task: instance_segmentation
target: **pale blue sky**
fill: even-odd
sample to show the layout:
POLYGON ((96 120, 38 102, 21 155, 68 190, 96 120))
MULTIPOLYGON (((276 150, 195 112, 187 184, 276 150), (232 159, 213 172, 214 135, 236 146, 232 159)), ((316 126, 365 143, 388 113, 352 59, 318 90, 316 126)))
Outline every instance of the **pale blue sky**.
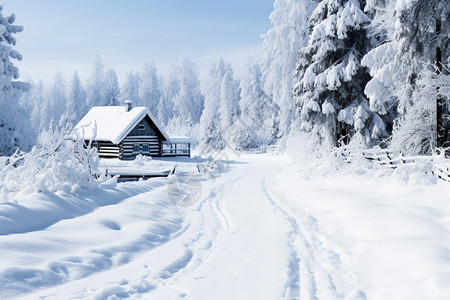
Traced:
POLYGON ((163 73, 172 65, 176 63, 180 55, 186 54, 197 63, 200 69, 204 69, 220 56, 231 61, 237 70, 251 53, 260 47, 261 43, 260 35, 270 28, 269 14, 273 9, 273 0, 129 0, 125 1, 111 0, 79 0, 75 1, 57 0, 6 0, 3 11, 3 15, 16 14, 16 24, 25 26, 24 32, 16 35, 18 41, 16 49, 24 55, 24 61, 18 64, 22 78, 30 76, 34 79, 51 80, 58 69, 68 77, 76 69, 84 79, 89 74, 94 54, 99 54, 106 66, 114 67, 121 77, 131 69, 137 70, 146 62, 153 59, 163 73))

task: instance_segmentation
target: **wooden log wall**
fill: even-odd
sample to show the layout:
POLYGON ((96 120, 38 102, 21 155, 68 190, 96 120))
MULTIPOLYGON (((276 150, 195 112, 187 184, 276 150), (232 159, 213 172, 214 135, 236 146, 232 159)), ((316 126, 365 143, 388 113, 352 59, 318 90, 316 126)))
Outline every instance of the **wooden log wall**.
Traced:
POLYGON ((157 136, 126 136, 119 146, 121 150, 120 153, 122 159, 133 159, 140 154, 144 155, 157 156, 161 156, 162 148, 162 144, 160 138, 157 136), (133 151, 135 145, 139 145, 139 151, 133 151), (147 144, 148 146, 148 151, 143 151, 147 144))
POLYGON ((111 142, 104 142, 98 141, 95 146, 97 147, 99 156, 101 158, 119 158, 120 156, 120 146, 111 142))

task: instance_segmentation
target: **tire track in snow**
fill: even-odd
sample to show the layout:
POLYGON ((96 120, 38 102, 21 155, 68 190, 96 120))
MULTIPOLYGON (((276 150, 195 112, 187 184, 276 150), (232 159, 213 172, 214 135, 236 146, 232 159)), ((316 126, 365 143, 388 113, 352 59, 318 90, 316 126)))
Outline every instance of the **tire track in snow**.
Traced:
MULTIPOLYGON (((290 254, 288 279, 285 284, 285 292, 283 296, 286 299, 362 299, 366 299, 364 293, 357 289, 357 285, 354 281, 352 275, 347 273, 343 267, 341 262, 340 255, 346 255, 345 250, 334 243, 327 237, 321 234, 318 229, 316 219, 312 216, 303 211, 297 210, 291 206, 281 193, 273 193, 271 187, 275 185, 266 178, 263 183, 263 188, 268 198, 276 209, 282 213, 290 224, 291 228, 289 233, 288 246, 290 254), (346 286, 337 286, 335 282, 342 278, 346 286)), ((279 167, 278 171, 273 174, 277 173, 283 168, 279 167)))
MULTIPOLYGON (((146 292, 153 297, 159 293, 163 293, 167 294, 167 290, 172 291, 174 298, 186 297, 190 292, 174 286, 179 278, 188 276, 205 262, 230 231, 231 225, 230 219, 223 207, 222 199, 232 192, 235 185, 243 176, 239 176, 218 187, 212 189, 206 197, 200 202, 195 210, 191 211, 192 215, 190 221, 185 225, 180 233, 175 235, 172 239, 156 248, 180 248, 180 244, 182 250, 178 256, 171 257, 169 261, 157 269, 152 270, 151 261, 148 266, 148 273, 138 280, 127 283, 119 289, 113 285, 109 288, 103 289, 96 294, 101 298, 106 296, 111 297, 124 295, 125 290, 127 297, 142 295, 142 289, 136 289, 135 286, 142 286, 151 287, 146 292), (107 291, 111 291, 110 295, 107 291)), ((154 251, 152 250, 149 255, 154 251)))
MULTIPOLYGON (((118 268, 104 268, 98 278, 116 278, 98 287, 89 287, 89 289, 75 288, 72 294, 75 298, 96 299, 139 297, 146 295, 152 297, 161 290, 172 291, 173 299, 187 296, 189 291, 182 290, 174 286, 178 278, 188 276, 204 262, 230 231, 231 222, 224 208, 221 200, 231 193, 236 183, 240 180, 242 176, 228 181, 213 188, 203 200, 198 203, 198 207, 186 213, 191 215, 189 219, 184 221, 180 229, 172 233, 169 239, 162 240, 157 243, 152 243, 152 247, 148 249, 146 254, 141 252, 138 256, 130 257, 129 261, 123 263, 120 267, 124 274, 130 274, 126 270, 138 269, 133 280, 126 275, 119 279, 114 275, 118 268), (163 260, 151 257, 155 253, 159 253, 163 260), (179 249, 179 251, 169 251, 173 249, 179 249)), ((55 298, 58 292, 49 290, 48 292, 43 291, 44 297, 55 298)), ((110 249, 104 248, 97 251, 99 255, 110 255, 110 249)), ((90 277, 97 274, 87 274, 86 280, 100 281, 90 277)), ((111 227, 110 223, 106 222, 107 228, 111 227)), ((76 285, 76 282, 66 282, 72 284, 76 285)), ((142 237, 143 239, 147 239, 146 235, 142 237)))
MULTIPOLYGON (((239 176, 228 182, 224 185, 213 189, 200 203, 197 210, 200 214, 201 218, 201 228, 196 236, 184 244, 188 252, 191 253, 188 260, 179 268, 169 276, 165 276, 163 281, 160 280, 158 286, 162 286, 177 291, 181 290, 173 285, 180 277, 187 277, 204 263, 214 251, 220 245, 231 230, 232 226, 230 217, 223 206, 223 200, 227 195, 231 194, 236 184, 243 176, 239 176), (214 224, 210 224, 214 221, 218 221, 214 224), (217 218, 210 218, 214 216, 217 218)), ((181 297, 187 296, 189 292, 182 290, 181 297)))

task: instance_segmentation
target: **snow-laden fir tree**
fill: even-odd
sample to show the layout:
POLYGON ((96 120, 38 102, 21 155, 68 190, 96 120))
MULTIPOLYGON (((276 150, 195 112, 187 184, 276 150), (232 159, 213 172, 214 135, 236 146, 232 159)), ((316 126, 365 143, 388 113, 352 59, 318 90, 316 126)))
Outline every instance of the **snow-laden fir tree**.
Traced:
MULTIPOLYGON (((61 72, 57 72, 53 82, 50 86, 48 94, 48 101, 50 101, 49 109, 50 117, 54 122, 58 123, 60 119, 63 115, 67 113, 67 92, 66 94, 67 88, 67 83, 65 78, 61 72)), ((49 124, 43 124, 47 128, 49 124)))
POLYGON ((245 150, 271 144, 275 141, 277 133, 277 124, 275 120, 278 109, 277 105, 273 103, 271 98, 266 95, 263 89, 262 72, 260 66, 256 63, 249 63, 240 81, 241 90, 239 106, 241 112, 236 124, 235 145, 240 149, 245 150))
POLYGON ((139 102, 139 92, 140 78, 139 73, 131 71, 127 74, 125 81, 122 86, 121 93, 121 97, 122 101, 129 100, 135 101, 134 102, 133 106, 139 106, 143 105, 143 104, 139 102))
POLYGON ((104 103, 105 99, 105 77, 104 66, 100 56, 96 54, 93 64, 92 69, 92 73, 87 83, 86 88, 87 98, 86 103, 87 101, 88 110, 94 106, 100 106, 104 103))
POLYGON ((34 140, 36 140, 42 127, 41 122, 41 115, 42 107, 44 104, 44 85, 41 79, 38 83, 32 84, 29 92, 30 94, 30 100, 32 107, 30 114, 30 118, 31 128, 33 132, 34 140))
POLYGON ((444 78, 447 73, 445 65, 449 66, 450 46, 450 0, 397 0, 395 7, 396 17, 394 29, 399 46, 396 59, 407 74, 406 82, 400 87, 398 95, 399 102, 398 110, 401 115, 394 130, 393 143, 396 148, 404 149, 415 148, 416 152, 426 153, 430 151, 434 145, 439 147, 449 146, 450 132, 449 111, 447 103, 449 95, 443 94, 439 83, 434 81, 435 88, 431 88, 433 78, 438 77, 444 78))
POLYGON ((25 112, 19 105, 19 99, 21 95, 29 89, 29 84, 22 82, 16 80, 19 78, 19 71, 11 60, 22 60, 22 55, 12 48, 16 45, 15 34, 23 31, 23 26, 14 25, 15 15, 3 16, 3 6, 0 6, 0 56, 1 60, 0 65, 0 123, 0 155, 10 155, 15 149, 28 143, 28 134, 29 124, 25 124, 28 119, 25 112))
POLYGON ((173 107, 172 117, 169 123, 169 131, 174 134, 185 135, 189 135, 191 130, 192 126, 200 121, 201 114, 203 109, 204 101, 203 97, 200 91, 200 86, 197 69, 194 63, 187 57, 182 57, 178 66, 174 67, 169 78, 170 88, 173 90, 165 94, 167 95, 171 95, 172 99, 173 107))
POLYGON ((109 106, 116 106, 120 105, 119 97, 120 95, 120 90, 117 75, 114 69, 110 68, 105 73, 105 82, 104 80, 105 88, 105 97, 104 104, 102 105, 109 106))
POLYGON ((75 71, 71 78, 68 90, 67 112, 72 118, 75 124, 87 113, 86 97, 86 93, 83 87, 79 76, 77 72, 75 71))
POLYGON ((268 32, 263 35, 263 47, 262 52, 263 58, 261 67, 263 76, 264 91, 273 102, 279 106, 279 112, 274 119, 279 124, 280 136, 285 136, 289 133, 290 129, 298 118, 298 114, 294 105, 292 97, 292 88, 295 83, 293 73, 298 57, 298 52, 302 47, 306 45, 308 38, 308 21, 311 14, 316 5, 313 1, 307 0, 275 0, 274 9, 269 18, 273 26, 268 32))
POLYGON ((366 29, 369 19, 362 9, 365 1, 351 0, 323 0, 317 6, 310 18, 310 34, 308 44, 300 50, 296 73, 298 81, 294 87, 293 91, 295 102, 301 113, 302 128, 312 134, 312 143, 335 145, 348 142, 349 138, 356 142, 366 145, 371 145, 387 135, 384 123, 378 115, 370 111, 368 101, 364 94, 364 88, 370 77, 366 68, 361 65, 361 59, 372 46, 367 38, 366 29))
POLYGON ((211 149, 223 149, 226 147, 234 147, 232 135, 235 131, 233 127, 238 116, 237 110, 239 98, 239 83, 234 79, 232 66, 221 58, 211 66, 203 83, 202 90, 205 97, 205 106, 200 120, 201 142, 203 147, 211 149))
POLYGON ((361 62, 364 66, 368 67, 371 77, 370 81, 366 84, 365 93, 369 100, 370 106, 370 110, 378 114, 384 122, 388 135, 392 134, 394 122, 398 116, 397 106, 398 104, 398 87, 406 81, 407 74, 396 59, 397 49, 399 48, 399 44, 395 37, 394 27, 395 17, 395 1, 377 0, 368 0, 366 7, 366 12, 370 15, 372 20, 368 30, 368 35, 372 40, 374 47, 364 57, 361 62))
POLYGON ((235 147, 232 145, 234 130, 230 130, 234 124, 240 112, 239 111, 240 89, 238 81, 234 79, 234 74, 231 65, 228 65, 223 76, 220 87, 219 115, 219 120, 220 124, 221 134, 226 144, 230 147, 235 147))
POLYGON ((431 1, 369 0, 366 9, 374 16, 373 27, 379 29, 375 31, 383 38, 381 44, 366 55, 362 63, 370 68, 370 72, 373 77, 366 87, 365 92, 370 100, 370 108, 383 116, 385 120, 391 119, 389 126, 393 126, 393 130, 391 148, 405 152, 414 153, 428 153, 436 142, 436 100, 441 96, 443 101, 446 95, 439 92, 445 90, 446 74, 445 68, 440 71, 436 65, 437 53, 440 49, 443 64, 448 63, 449 51, 449 1, 436 0, 431 1))
POLYGON ((173 101, 179 89, 179 82, 178 77, 175 70, 174 71, 175 67, 172 67, 172 69, 169 73, 167 78, 162 82, 162 94, 160 102, 158 106, 158 120, 167 127, 174 116, 173 113, 174 113, 173 109, 174 105, 173 101))
POLYGON ((162 95, 160 83, 160 80, 156 66, 153 61, 144 65, 141 76, 141 84, 138 92, 139 92, 140 103, 145 106, 151 111, 154 116, 158 116, 158 106, 161 100, 162 95))

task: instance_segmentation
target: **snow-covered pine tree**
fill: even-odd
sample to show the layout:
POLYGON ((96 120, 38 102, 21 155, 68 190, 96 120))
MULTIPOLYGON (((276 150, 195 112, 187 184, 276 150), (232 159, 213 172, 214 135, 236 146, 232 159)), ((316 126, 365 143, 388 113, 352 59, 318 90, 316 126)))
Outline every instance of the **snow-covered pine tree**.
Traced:
POLYGON ((180 111, 180 115, 182 115, 188 119, 193 123, 198 123, 200 120, 204 105, 204 98, 200 90, 200 84, 198 76, 198 71, 195 63, 191 61, 188 57, 182 57, 179 67, 180 69, 180 77, 181 81, 180 88, 180 99, 184 99, 186 101, 179 102, 174 104, 176 110, 180 111), (181 112, 184 110, 182 114, 181 112))
POLYGON ((104 66, 100 56, 96 55, 93 62, 92 73, 87 83, 86 87, 87 99, 86 101, 88 110, 94 106, 100 106, 104 104, 105 100, 105 79, 104 66))
POLYGON ((235 148, 234 141, 235 128, 232 129, 240 113, 239 108, 240 93, 239 80, 234 79, 234 75, 233 70, 230 64, 228 64, 225 69, 225 73, 222 79, 220 89, 219 114, 220 129, 220 133, 222 138, 226 145, 231 148, 235 148))
POLYGON ((263 77, 264 91, 267 95, 279 108, 279 114, 274 115, 275 119, 279 126, 280 136, 286 136, 290 131, 290 129, 298 118, 298 114, 295 108, 292 96, 292 88, 295 82, 293 74, 298 58, 298 51, 308 42, 308 21, 311 14, 316 5, 313 1, 307 0, 275 0, 274 5, 274 10, 269 17, 273 27, 263 35, 263 46, 262 53, 263 57, 261 66, 263 77))
POLYGON ((449 8, 450 2, 444 0, 422 1, 370 0, 367 4, 367 10, 374 15, 373 25, 384 38, 384 42, 366 55, 362 63, 370 68, 370 72, 373 77, 371 81, 367 84, 365 92, 369 98, 371 110, 383 115, 384 120, 390 119, 390 124, 394 123, 391 147, 404 152, 415 153, 426 153, 431 151, 432 145, 436 145, 436 99, 443 95, 439 91, 445 90, 446 80, 446 72, 444 68, 436 74, 439 69, 436 64, 438 48, 441 53, 442 63, 448 62, 449 52, 449 8))
POLYGON ((141 106, 145 104, 139 102, 139 92, 140 78, 139 74, 132 71, 130 71, 127 75, 124 83, 121 90, 121 97, 122 101, 126 100, 130 100, 135 101, 133 105, 137 106, 141 106))
POLYGON ((349 138, 356 142, 368 145, 387 135, 384 123, 378 115, 370 111, 368 101, 363 92, 366 84, 370 79, 367 69, 360 64, 362 58, 371 47, 365 28, 369 22, 369 18, 362 10, 362 6, 366 1, 350 0, 323 0, 317 6, 310 18, 310 34, 308 44, 300 50, 296 72, 297 82, 293 90, 296 104, 301 111, 302 129, 312 133, 312 143, 335 145, 348 142, 349 138))
POLYGON ((204 101, 203 97, 200 91, 200 86, 197 69, 195 65, 188 57, 185 56, 181 58, 179 65, 173 68, 169 78, 169 86, 172 91, 167 91, 164 95, 170 96, 173 107, 172 117, 169 123, 170 131, 175 134, 185 135, 189 135, 191 130, 192 126, 200 121, 201 114, 203 109, 204 101))
MULTIPOLYGON (((50 113, 50 119, 52 119, 56 122, 59 122, 60 118, 67 113, 67 84, 66 80, 61 72, 57 72, 53 82, 50 86, 48 96, 50 103, 49 111, 50 113)), ((48 127, 49 124, 45 124, 45 127, 48 127)))
POLYGON ((407 75, 396 59, 397 50, 399 45, 395 38, 394 26, 395 20, 395 1, 377 0, 368 0, 365 9, 372 20, 368 30, 368 35, 375 46, 362 59, 361 64, 368 67, 372 78, 367 84, 364 91, 369 100, 370 106, 370 110, 378 114, 383 121, 388 135, 392 134, 394 122, 398 116, 397 108, 398 102, 397 91, 397 87, 405 82, 407 75))
POLYGON ((0 9, 0 56, 1 60, 0 65, 0 91, 0 155, 10 155, 17 147, 28 146, 29 136, 28 130, 30 125, 25 122, 29 119, 25 112, 19 105, 19 99, 23 92, 29 90, 29 84, 17 80, 19 77, 19 70, 13 63, 11 59, 22 60, 22 55, 12 48, 16 45, 16 39, 14 35, 23 31, 23 26, 14 25, 15 15, 3 16, 3 7, 1 4, 0 9))
POLYGON ((114 69, 110 68, 105 73, 105 101, 104 105, 107 106, 117 106, 121 103, 119 102, 120 90, 117 75, 114 69))
POLYGON ((158 106, 158 120, 166 126, 170 125, 169 124, 170 120, 172 120, 174 116, 174 111, 173 109, 174 105, 173 101, 179 89, 179 82, 178 77, 175 70, 174 71, 175 67, 172 67, 172 69, 169 73, 167 78, 162 84, 162 94, 161 99, 158 106))
MULTIPOLYGON (((440 84, 431 89, 431 80, 435 77, 445 76, 447 72, 444 64, 450 65, 450 2, 446 0, 410 0, 408 1, 397 1, 395 7, 396 17, 394 29, 399 46, 396 58, 401 67, 407 74, 407 80, 398 90, 398 110, 401 115, 394 130, 393 139, 394 146, 401 149, 415 149, 415 152, 429 153, 433 144, 438 147, 450 146, 450 130, 448 99, 448 95, 442 94, 440 84), (434 76, 430 76, 430 72, 435 72, 434 76)), ((438 82, 434 81, 434 86, 438 82)))
POLYGON ((76 123, 87 113, 86 97, 86 93, 83 87, 79 76, 76 70, 72 76, 69 86, 68 93, 67 109, 66 110, 69 115, 72 116, 73 121, 76 123))
MULTIPOLYGON (((200 121, 201 143, 204 148, 215 149, 224 149, 226 145, 226 141, 224 139, 225 132, 222 131, 221 105, 222 83, 227 72, 231 69, 231 65, 220 58, 218 61, 212 64, 206 77, 202 82, 202 89, 205 99, 204 109, 200 121)), ((226 128, 228 131, 230 128, 226 128)))
POLYGON ((158 106, 161 100, 162 94, 160 84, 160 80, 156 66, 153 61, 144 65, 142 72, 141 79, 141 85, 139 91, 140 103, 145 106, 151 111, 153 115, 158 116, 158 106))
POLYGON ((269 145, 275 141, 277 130, 275 119, 278 108, 276 106, 263 90, 262 74, 260 66, 256 63, 249 63, 245 72, 241 79, 241 90, 239 106, 241 113, 236 124, 237 131, 235 137, 235 144, 239 149, 246 150, 264 145, 269 145))
POLYGON ((34 140, 36 140, 40 132, 41 127, 41 111, 44 104, 44 85, 42 79, 36 84, 32 84, 29 92, 30 94, 30 100, 32 107, 30 114, 30 119, 31 127, 33 132, 34 140))

